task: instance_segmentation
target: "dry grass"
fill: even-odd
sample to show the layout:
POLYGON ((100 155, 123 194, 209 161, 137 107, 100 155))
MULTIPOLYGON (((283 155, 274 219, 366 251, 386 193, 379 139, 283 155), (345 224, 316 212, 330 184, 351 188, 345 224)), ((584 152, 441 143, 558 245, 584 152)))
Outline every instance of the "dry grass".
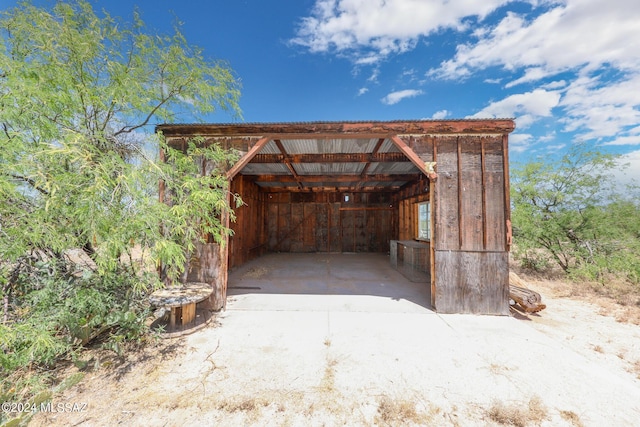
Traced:
POLYGON ((242 277, 244 278, 253 279, 259 279, 267 275, 270 271, 270 269, 265 267, 255 267, 250 269, 245 273, 244 273, 242 277))
POLYGON ((506 405, 501 402, 495 402, 487 412, 488 417, 492 420, 503 425, 509 425, 519 427, 524 427, 533 422, 538 423, 547 418, 547 410, 538 397, 534 396, 530 400, 526 406, 521 404, 514 404, 506 405))
POLYGON ((269 406, 270 402, 262 397, 248 396, 232 396, 234 397, 217 402, 217 409, 230 413, 243 412, 247 413, 250 412, 257 412, 264 407, 269 406))
POLYGON ((560 413, 561 417, 572 424, 573 426, 578 427, 584 427, 584 425, 580 419, 580 418, 575 412, 571 411, 560 411, 560 413))
POLYGON ((528 270, 523 270, 514 263, 509 266, 527 282, 531 283, 536 290, 546 292, 556 297, 565 298, 570 298, 594 304, 600 307, 599 314, 615 318, 620 323, 640 325, 640 286, 614 278, 606 281, 606 285, 596 282, 572 282, 561 274, 551 273, 543 275, 534 273, 528 270))
POLYGON ((636 360, 635 363, 633 363, 630 369, 631 372, 636 375, 637 378, 640 379, 640 360, 636 360))
POLYGON ((320 390, 325 393, 330 393, 334 391, 335 387, 335 367, 337 364, 337 360, 328 356, 323 377, 320 384, 320 390))
POLYGON ((376 424, 393 426, 400 425, 408 425, 412 424, 419 425, 432 425, 433 417, 439 411, 433 407, 429 412, 424 412, 417 409, 417 404, 415 401, 406 399, 393 399, 386 395, 381 397, 378 403, 377 413, 375 419, 376 424))

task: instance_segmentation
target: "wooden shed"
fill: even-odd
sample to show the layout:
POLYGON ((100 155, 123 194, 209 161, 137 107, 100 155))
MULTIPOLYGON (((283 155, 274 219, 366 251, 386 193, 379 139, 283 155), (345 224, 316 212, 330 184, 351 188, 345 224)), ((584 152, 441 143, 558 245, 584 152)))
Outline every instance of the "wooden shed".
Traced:
POLYGON ((508 315, 509 311, 508 256, 511 241, 508 160, 508 134, 516 128, 512 119, 449 120, 218 124, 164 124, 157 127, 172 146, 182 146, 189 138, 200 136, 208 144, 214 143, 239 150, 243 155, 227 174, 232 192, 240 194, 246 205, 236 209, 236 222, 229 225, 235 232, 226 245, 200 244, 189 269, 190 280, 212 283, 214 290, 214 308, 221 309, 225 306, 228 271, 268 252, 377 252, 390 254, 390 262, 398 262, 398 257, 411 256, 410 267, 423 272, 424 285, 431 288, 431 306, 437 312, 508 315))

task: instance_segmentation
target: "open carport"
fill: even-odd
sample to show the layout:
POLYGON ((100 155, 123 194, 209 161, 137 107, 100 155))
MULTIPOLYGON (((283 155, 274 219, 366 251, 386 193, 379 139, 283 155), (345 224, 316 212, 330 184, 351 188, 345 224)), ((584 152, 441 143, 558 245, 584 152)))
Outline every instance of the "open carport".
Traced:
MULTIPOLYGON (((508 135, 515 127, 512 119, 417 121, 212 124, 168 124, 157 126, 172 147, 183 148, 196 136, 200 144, 214 144, 241 152, 241 158, 225 172, 231 193, 240 195, 245 205, 235 210, 236 221, 228 224, 234 234, 222 245, 210 242, 199 245, 190 260, 188 281, 211 283, 213 288, 212 305, 216 310, 225 307, 228 287, 230 273, 268 254, 343 254, 331 258, 345 264, 343 271, 365 278, 370 268, 347 264, 355 259, 352 254, 386 255, 379 264, 393 264, 409 278, 419 283, 430 300, 422 304, 442 313, 508 314, 508 253, 511 240, 508 181, 508 135)), ((315 281, 309 269, 289 264, 281 268, 315 281)), ((378 292, 373 284, 355 286, 364 295, 378 292)), ((207 161, 197 159, 204 175, 214 169, 207 161)), ((296 289, 305 292, 301 281, 296 289)), ((265 259, 264 268, 271 268, 265 259)))
POLYGON ((228 300, 233 302, 234 309, 269 310, 346 311, 369 312, 423 313, 431 311, 429 289, 424 283, 410 281, 391 266, 386 255, 366 253, 354 254, 271 253, 246 263, 229 274, 228 291, 228 300))

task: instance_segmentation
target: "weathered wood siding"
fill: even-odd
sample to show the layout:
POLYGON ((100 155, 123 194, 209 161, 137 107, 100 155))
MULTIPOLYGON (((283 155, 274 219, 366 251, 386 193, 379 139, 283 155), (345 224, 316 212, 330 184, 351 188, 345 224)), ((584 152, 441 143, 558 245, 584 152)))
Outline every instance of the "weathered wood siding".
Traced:
POLYGON ((242 206, 234 209, 236 220, 229 225, 233 232, 229 239, 229 268, 232 269, 239 266, 252 259, 261 256, 266 250, 267 237, 266 222, 268 212, 265 201, 265 196, 256 184, 238 174, 232 181, 230 189, 232 194, 238 194, 244 203, 242 206))
MULTIPOLYGON (((449 135, 435 136, 407 137, 403 139, 424 162, 436 161, 438 178, 434 186, 432 213, 435 226, 432 245, 435 272, 432 276, 433 304, 438 312, 457 313, 508 314, 508 252, 506 230, 506 221, 508 214, 507 173, 507 157, 502 135, 449 135)), ((418 201, 415 197, 402 200, 400 210, 400 238, 412 238, 416 221, 410 216, 415 214, 412 206, 418 201)))
POLYGON ((435 289, 436 310, 441 313, 474 313, 504 315, 509 314, 508 293, 508 252, 477 252, 455 251, 441 251, 435 250, 435 275, 438 279, 435 289))
POLYGON ((397 210, 390 205, 390 195, 384 195, 365 193, 349 193, 349 202, 345 201, 343 193, 269 193, 266 197, 266 249, 275 252, 387 252, 389 241, 394 235, 397 210))

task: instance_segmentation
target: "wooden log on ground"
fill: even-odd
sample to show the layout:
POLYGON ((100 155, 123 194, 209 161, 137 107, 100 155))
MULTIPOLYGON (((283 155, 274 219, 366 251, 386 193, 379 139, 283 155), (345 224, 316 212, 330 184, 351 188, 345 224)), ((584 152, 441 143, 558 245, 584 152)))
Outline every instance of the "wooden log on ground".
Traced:
POLYGON ((509 296, 514 301, 527 313, 534 313, 543 310, 547 306, 542 303, 540 294, 527 288, 525 283, 515 272, 509 272, 509 279, 510 283, 509 288, 509 296))

